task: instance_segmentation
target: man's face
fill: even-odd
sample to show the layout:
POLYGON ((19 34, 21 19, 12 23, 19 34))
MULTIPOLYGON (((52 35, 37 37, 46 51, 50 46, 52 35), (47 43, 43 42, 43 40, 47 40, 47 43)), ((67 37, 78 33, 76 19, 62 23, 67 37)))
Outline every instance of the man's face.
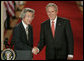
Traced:
POLYGON ((47 14, 50 19, 53 20, 55 19, 57 15, 57 11, 54 10, 56 9, 52 6, 50 7, 48 7, 47 10, 47 14))
POLYGON ((33 19, 33 13, 31 12, 26 12, 25 17, 24 16, 23 20, 26 25, 31 24, 31 23, 33 19))

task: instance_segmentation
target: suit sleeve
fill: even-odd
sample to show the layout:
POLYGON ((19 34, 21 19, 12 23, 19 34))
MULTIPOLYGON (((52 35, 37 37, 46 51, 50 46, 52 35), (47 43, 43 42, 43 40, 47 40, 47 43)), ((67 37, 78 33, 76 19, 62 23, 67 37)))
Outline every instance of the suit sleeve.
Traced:
POLYGON ((33 28, 31 26, 31 34, 30 41, 31 43, 30 42, 32 48, 33 46, 33 28))
POLYGON ((14 27, 13 32, 13 36, 10 44, 12 48, 12 46, 16 43, 14 42, 20 40, 20 37, 19 32, 17 27, 14 27))
POLYGON ((74 49, 74 43, 72 30, 71 28, 70 21, 67 21, 66 24, 66 31, 67 41, 68 45, 67 43, 68 47, 68 54, 69 54, 73 55, 74 49))
POLYGON ((44 32, 45 34, 44 29, 44 28, 42 24, 41 23, 41 28, 40 37, 40 41, 38 45, 39 50, 41 51, 45 45, 45 39, 44 32))

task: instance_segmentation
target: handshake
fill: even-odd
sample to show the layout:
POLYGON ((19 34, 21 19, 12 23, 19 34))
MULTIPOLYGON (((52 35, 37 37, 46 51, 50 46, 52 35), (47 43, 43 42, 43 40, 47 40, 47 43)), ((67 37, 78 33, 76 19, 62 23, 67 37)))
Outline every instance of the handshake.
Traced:
POLYGON ((32 53, 36 55, 39 53, 39 49, 36 47, 35 46, 32 50, 32 53))

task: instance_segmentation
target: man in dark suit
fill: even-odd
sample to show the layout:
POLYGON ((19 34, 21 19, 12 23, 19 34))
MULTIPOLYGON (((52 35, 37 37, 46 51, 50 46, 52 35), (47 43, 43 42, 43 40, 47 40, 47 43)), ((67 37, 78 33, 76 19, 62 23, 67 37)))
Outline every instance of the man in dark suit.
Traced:
POLYGON ((32 26, 30 25, 34 17, 34 15, 35 11, 33 9, 29 8, 27 8, 23 9, 23 11, 21 13, 20 18, 22 19, 21 23, 20 23, 14 27, 13 33, 13 37, 11 42, 11 46, 15 45, 14 46, 14 50, 16 51, 16 56, 17 54, 16 59, 17 60, 32 60, 32 55, 33 41, 33 33, 32 26))
POLYGON ((74 42, 73 44, 74 40, 73 42, 73 36, 71 28, 70 21, 68 19, 62 18, 57 16, 58 10, 57 5, 53 3, 49 3, 46 7, 46 11, 49 18, 51 18, 41 24, 40 40, 40 41, 37 47, 34 47, 32 50, 33 53, 36 54, 40 52, 45 45, 46 45, 46 58, 47 60, 58 59, 66 59, 70 60, 73 59, 73 52, 74 42))

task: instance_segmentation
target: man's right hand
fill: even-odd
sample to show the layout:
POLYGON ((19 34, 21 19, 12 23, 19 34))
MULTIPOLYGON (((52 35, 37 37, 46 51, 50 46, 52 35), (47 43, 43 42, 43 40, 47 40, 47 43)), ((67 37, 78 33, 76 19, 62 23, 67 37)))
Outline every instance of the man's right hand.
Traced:
POLYGON ((36 47, 35 46, 32 50, 32 53, 36 55, 39 53, 39 49, 36 47))

